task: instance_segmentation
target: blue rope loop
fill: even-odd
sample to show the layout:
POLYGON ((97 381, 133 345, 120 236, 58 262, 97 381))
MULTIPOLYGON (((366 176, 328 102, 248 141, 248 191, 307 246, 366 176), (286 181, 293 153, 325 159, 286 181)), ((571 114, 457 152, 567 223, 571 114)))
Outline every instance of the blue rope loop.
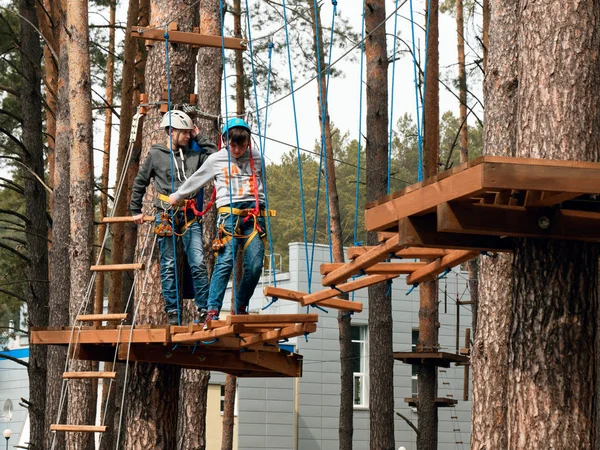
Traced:
POLYGON ((192 355, 194 354, 196 350, 199 343, 199 341, 196 341, 194 344, 194 346, 191 353, 192 353, 192 355))
POLYGON ((449 269, 448 267, 443 273, 438 276, 438 280, 446 277, 448 273, 452 272, 451 271, 450 267, 449 269))
POLYGON ((307 306, 307 314, 311 307, 314 308, 315 308, 325 313, 329 313, 330 312, 317 304, 311 304, 307 306))
POLYGON ((260 310, 264 310, 263 311, 267 309, 275 303, 278 299, 278 297, 272 297, 272 300, 264 307, 260 310))
POLYGON ((246 343, 246 340, 238 333, 237 332, 234 336, 239 339, 243 342, 246 343))
POLYGON ((306 332, 304 334, 305 342, 308 342, 308 334, 310 333, 306 332))
POLYGON ((348 294, 347 292, 341 289, 334 285, 332 285, 331 288, 339 292, 344 295, 344 294, 348 294))
POLYGON ((179 344, 178 342, 177 345, 176 343, 172 349, 171 349, 169 353, 173 352, 174 351, 178 348, 179 344))
POLYGON ((216 338, 210 341, 201 341, 203 345, 209 345, 219 342, 219 340, 220 339, 216 338))
POLYGON ((388 288, 386 292, 386 296, 389 296, 391 294, 392 284, 392 280, 390 279, 391 280, 387 280, 387 282, 388 288))
POLYGON ((346 318, 351 316, 354 315, 354 311, 351 311, 347 313, 343 315, 342 314, 342 319, 346 319, 346 318))
POLYGON ((413 284, 411 288, 410 288, 406 294, 407 296, 411 294, 414 290, 417 286, 418 288, 418 282, 417 284, 413 284))

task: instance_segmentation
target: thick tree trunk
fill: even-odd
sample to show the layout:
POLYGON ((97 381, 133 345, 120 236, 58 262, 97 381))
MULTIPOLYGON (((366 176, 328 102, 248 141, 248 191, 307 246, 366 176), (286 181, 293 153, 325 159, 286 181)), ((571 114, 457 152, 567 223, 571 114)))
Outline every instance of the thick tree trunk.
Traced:
MULTIPOLYGON (((595 366, 589 362, 594 361, 598 294, 598 249, 595 244, 523 239, 517 241, 514 253, 512 320, 509 350, 508 427, 508 446, 512 448, 567 448, 592 449, 595 445, 595 366)), ((518 34, 519 50, 518 71, 517 156, 523 157, 593 161, 600 161, 600 135, 589 131, 600 127, 600 98, 589 93, 600 83, 598 19, 600 15, 600 4, 591 0, 576 3, 555 1, 532 5, 520 10, 518 34)))
MULTIPOLYGON (((367 64, 367 157, 368 164, 367 179, 367 202, 375 200, 386 194, 388 115, 388 79, 387 70, 388 66, 385 33, 385 25, 375 30, 385 19, 385 2, 381 0, 365 0, 365 31, 370 34, 365 44, 365 52, 367 64)), ((369 395, 370 409, 370 448, 374 450, 391 450, 395 448, 394 437, 393 370, 392 324, 391 303, 387 284, 383 283, 368 289, 370 315, 368 320, 369 334, 369 373, 370 391, 369 395)), ((368 233, 367 240, 368 245, 378 245, 376 233, 368 233)))
POLYGON ((487 66, 489 43, 489 37, 490 15, 490 0, 483 0, 482 11, 482 31, 483 53, 483 60, 484 76, 487 72, 487 66))
MULTIPOLYGON (((439 59, 438 0, 431 0, 428 4, 428 12, 426 25, 429 33, 428 48, 426 63, 426 80, 424 106, 424 160, 423 172, 425 177, 431 177, 437 175, 439 164, 439 59)), ((437 367, 430 365, 420 365, 418 369, 418 395, 419 433, 417 437, 417 449, 422 450, 436 449, 438 441, 438 412, 436 403, 437 391, 437 367)), ((439 347, 438 340, 438 281, 429 281, 420 284, 419 335, 417 351, 436 351, 439 347)))
POLYGON ((462 164, 468 160, 468 138, 467 115, 467 82, 465 64, 465 54, 463 10, 463 0, 456 0, 456 15, 457 37, 458 65, 459 99, 459 120, 461 125, 459 137, 460 159, 462 164))
MULTIPOLYGON (((472 365, 472 418, 471 447, 475 450, 494 448, 508 448, 507 433, 508 344, 512 312, 510 300, 512 285, 512 255, 499 254, 494 258, 483 256, 479 258, 479 280, 477 316, 477 325, 471 361, 472 365)), ((492 0, 489 5, 491 12, 491 40, 487 49, 488 59, 484 87, 485 109, 484 132, 484 155, 516 156, 516 121, 518 76, 517 71, 518 52, 515 37, 517 33, 519 0, 492 0)), ((484 25, 484 37, 487 29, 484 25)))
MULTIPOLYGON (((38 25, 34 0, 19 0, 19 12, 22 17, 20 26, 21 60, 23 76, 21 90, 21 114, 23 118, 22 141, 28 150, 23 155, 23 160, 30 172, 24 172, 25 204, 28 221, 25 226, 27 245, 27 254, 29 258, 28 273, 29 280, 27 303, 29 326, 43 327, 48 325, 48 300, 49 295, 48 276, 48 224, 46 216, 46 192, 43 186, 34 176, 44 179, 44 161, 42 131, 42 101, 40 85, 41 81, 38 65, 42 57, 42 50, 37 32, 33 27, 38 25)), ((43 346, 31 346, 29 356, 28 374, 29 380, 29 396, 31 403, 29 407, 30 429, 30 448, 38 450, 43 448, 45 429, 47 358, 47 348, 43 346)))
MULTIPOLYGON (((57 110, 53 198, 52 219, 52 231, 53 241, 50 254, 50 274, 49 327, 64 326, 69 324, 70 265, 69 259, 70 231, 69 203, 70 187, 69 173, 70 169, 69 150, 71 143, 70 120, 70 111, 68 99, 68 88, 69 84, 67 38, 65 31, 59 31, 59 41, 60 48, 58 74, 57 110)), ((61 346, 48 346, 48 364, 46 406, 46 448, 50 448, 54 439, 56 449, 65 448, 65 433, 49 433, 50 423, 65 423, 67 407, 66 403, 61 410, 62 416, 58 418, 62 381, 67 353, 66 348, 61 346)), ((57 12, 54 21, 58 30, 64 30, 64 14, 57 12)), ((66 2, 62 5, 66 7, 66 2)))
POLYGON ((226 377, 224 398, 222 439, 221 450, 232 450, 234 438, 234 424, 235 400, 237 388, 237 377, 228 374, 226 377))
MULTIPOLYGON (((69 62, 69 99, 71 124, 70 128, 73 136, 73 143, 70 154, 70 193, 69 202, 71 225, 70 263, 71 267, 70 315, 72 321, 79 312, 90 312, 92 304, 86 293, 90 279, 90 272, 93 238, 92 178, 93 174, 92 151, 92 128, 90 66, 89 58, 88 7, 87 0, 67 1, 67 19, 69 62), (88 306, 82 308, 85 301, 88 306)), ((95 416, 95 405, 91 381, 70 383, 68 392, 69 404, 67 418, 68 424, 93 424, 95 416)), ((88 433, 66 433, 66 449, 85 450, 93 448, 93 435, 88 433)), ((69 369, 75 371, 89 371, 93 367, 90 361, 73 360, 69 369)))

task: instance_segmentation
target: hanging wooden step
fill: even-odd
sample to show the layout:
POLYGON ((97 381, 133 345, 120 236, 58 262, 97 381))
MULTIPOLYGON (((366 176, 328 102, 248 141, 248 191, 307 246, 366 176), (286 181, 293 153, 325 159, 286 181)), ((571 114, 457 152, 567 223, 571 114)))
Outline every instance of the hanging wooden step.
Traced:
POLYGON ((116 372, 107 372, 89 371, 84 372, 65 372, 63 375, 63 379, 116 379, 116 372))
MULTIPOLYGON (((102 223, 130 223, 134 222, 134 220, 133 216, 117 216, 113 217, 105 217, 102 219, 102 223)), ((143 220, 146 222, 150 222, 155 220, 155 216, 144 215, 143 220)))
POLYGON ((107 426, 80 425, 55 424, 52 424, 50 428, 51 431, 55 431, 78 432, 102 432, 102 433, 107 431, 107 426))
MULTIPOLYGON (((370 267, 363 269, 366 274, 371 275, 376 274, 380 275, 393 274, 410 274, 426 265, 426 262, 400 263, 387 263, 377 263, 370 267)), ((344 263, 323 263, 320 267, 320 271, 322 275, 326 275, 337 269, 338 269, 344 265, 344 263)))
POLYGON ((90 271, 100 272, 121 271, 144 270, 144 263, 132 263, 130 264, 118 264, 98 265, 94 265, 90 267, 90 271))
POLYGON ((347 293, 380 283, 398 277, 396 273, 391 275, 368 275, 365 277, 339 285, 335 288, 325 290, 306 295, 302 298, 301 303, 304 306, 319 302, 323 300, 326 300, 342 293, 347 293))
POLYGON ((76 321, 89 321, 93 322, 110 321, 119 321, 128 319, 128 313, 115 313, 113 314, 93 314, 81 315, 77 316, 76 321))
MULTIPOLYGON (((303 297, 309 294, 301 292, 270 286, 266 286, 263 291, 265 296, 294 301, 302 302, 303 297)), ((362 312, 363 308, 363 304, 360 302, 340 299, 338 298, 330 298, 326 300, 319 301, 319 306, 356 312, 362 312)))

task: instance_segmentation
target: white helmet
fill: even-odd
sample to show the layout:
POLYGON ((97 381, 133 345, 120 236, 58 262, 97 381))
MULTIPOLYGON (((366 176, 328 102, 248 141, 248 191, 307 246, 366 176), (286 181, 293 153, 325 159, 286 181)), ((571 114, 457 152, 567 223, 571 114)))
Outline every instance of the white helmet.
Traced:
POLYGON ((185 113, 176 109, 165 114, 162 118, 160 126, 163 128, 171 127, 175 129, 192 130, 194 127, 193 123, 190 117, 185 113))

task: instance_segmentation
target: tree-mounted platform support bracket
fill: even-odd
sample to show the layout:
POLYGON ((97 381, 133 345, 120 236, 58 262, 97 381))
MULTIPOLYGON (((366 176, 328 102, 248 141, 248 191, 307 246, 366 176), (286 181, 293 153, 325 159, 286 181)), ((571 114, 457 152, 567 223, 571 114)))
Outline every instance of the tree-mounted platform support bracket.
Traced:
MULTIPOLYGON (((178 31, 170 29, 168 33, 169 42, 173 44, 184 44, 191 45, 195 47, 208 47, 219 48, 223 47, 232 50, 238 50, 245 51, 249 45, 245 39, 218 36, 201 34, 198 32, 188 32, 178 31)), ((148 27, 135 27, 130 30, 131 37, 146 39, 146 45, 150 45, 152 41, 165 41, 165 30, 162 28, 148 27)))
POLYGON ((462 363, 468 363, 469 358, 463 355, 443 352, 394 352, 393 355, 394 359, 410 365, 426 365, 449 368, 451 363, 459 364, 462 363))

